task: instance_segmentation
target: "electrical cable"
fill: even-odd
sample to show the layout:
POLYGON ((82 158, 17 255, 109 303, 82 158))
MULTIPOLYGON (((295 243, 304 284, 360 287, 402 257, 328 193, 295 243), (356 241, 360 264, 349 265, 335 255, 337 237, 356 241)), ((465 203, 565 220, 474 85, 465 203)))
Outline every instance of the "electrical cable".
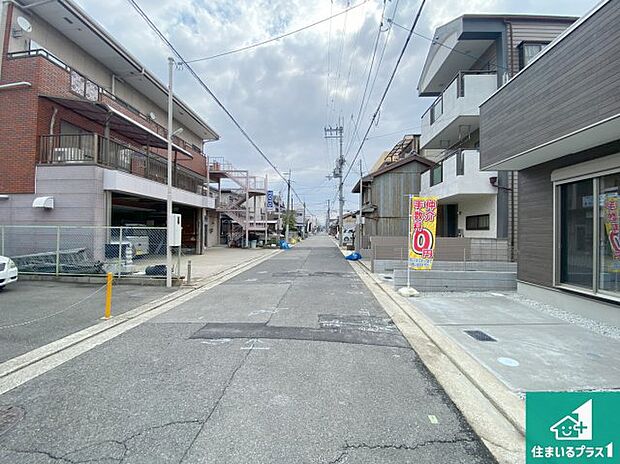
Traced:
POLYGON ((376 110, 373 114, 369 125, 363 137, 360 145, 342 181, 344 183, 350 172, 355 161, 359 155, 363 147, 367 137, 386 97, 388 93, 400 64, 409 44, 422 12, 424 6, 427 0, 422 0, 420 6, 412 24, 411 28, 401 51, 380 100, 376 110))
POLYGON ((382 30, 384 17, 387 2, 388 1, 384 0, 384 4, 377 34, 374 44, 372 54, 370 60, 368 75, 366 80, 364 89, 356 121, 355 122, 353 131, 345 152, 345 158, 347 157, 348 153, 353 142, 354 137, 357 132, 360 119, 371 77, 378 46, 379 41, 382 30))
POLYGON ((345 14, 354 9, 368 2, 370 0, 362 0, 360 3, 327 17, 313 23, 300 28, 272 38, 256 43, 235 49, 223 52, 213 55, 201 58, 198 58, 186 61, 183 63, 192 63, 209 60, 233 54, 255 48, 281 39, 295 34, 323 23, 343 14, 345 14))
MULTIPOLYGON (((474 56, 456 49, 445 44, 433 38, 424 35, 419 33, 414 32, 414 35, 427 40, 442 47, 446 48, 457 53, 477 61, 481 57, 474 56)), ((403 26, 397 23, 392 20, 387 20, 392 24, 400 28, 406 30, 410 30, 403 26)), ((494 62, 493 67, 500 68, 505 70, 509 70, 509 68, 504 66, 494 62)))
POLYGON ((375 86, 379 73, 385 54, 387 47, 388 42, 391 35, 392 28, 391 23, 396 17, 400 1, 396 0, 395 5, 392 12, 392 17, 391 21, 388 17, 388 22, 390 26, 387 31, 385 42, 383 44, 382 50, 379 59, 374 78, 370 88, 368 98, 364 107, 362 115, 366 115, 367 109, 372 97, 375 86))
MULTIPOLYGON (((170 50, 179 60, 212 98, 215 102, 224 112, 251 145, 278 175, 281 179, 290 184, 290 183, 269 158, 256 143, 244 128, 240 124, 232 114, 207 85, 186 61, 180 53, 165 36, 136 2, 136 0, 127 0, 147 23, 160 39, 167 45, 170 50)), ((291 186, 291 190, 301 203, 303 202, 295 190, 291 186)))

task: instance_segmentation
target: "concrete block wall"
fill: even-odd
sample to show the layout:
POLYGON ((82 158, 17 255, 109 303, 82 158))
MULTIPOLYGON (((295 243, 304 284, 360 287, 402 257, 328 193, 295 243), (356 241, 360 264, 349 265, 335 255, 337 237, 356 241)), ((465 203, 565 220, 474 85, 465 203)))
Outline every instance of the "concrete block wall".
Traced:
MULTIPOLYGON (((516 276, 516 272, 480 271, 455 271, 434 270, 430 271, 411 271, 411 286, 419 291, 424 292, 461 291, 515 291, 517 287, 516 276)), ((395 287, 401 287, 407 285, 407 271, 396 269, 393 274, 393 282, 395 287)))
MULTIPOLYGON (((481 261, 461 262, 463 261, 435 261, 432 266, 432 270, 458 271, 486 271, 509 272, 517 272, 517 263, 509 262, 481 261)), ((382 273, 391 272, 398 269, 407 269, 407 262, 399 260, 374 260, 374 273, 382 273)))

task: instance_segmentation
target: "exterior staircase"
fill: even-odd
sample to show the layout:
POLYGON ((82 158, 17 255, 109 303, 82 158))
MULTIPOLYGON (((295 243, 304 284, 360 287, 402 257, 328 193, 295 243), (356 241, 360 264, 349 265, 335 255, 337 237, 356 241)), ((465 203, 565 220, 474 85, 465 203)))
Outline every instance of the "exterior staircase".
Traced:
POLYGON ((247 243, 249 232, 259 232, 266 233, 268 220, 264 203, 267 193, 268 184, 267 177, 263 178, 249 175, 249 171, 236 169, 222 158, 211 158, 209 162, 209 182, 218 182, 218 190, 217 211, 229 217, 232 221, 240 226, 247 243), (258 197, 264 197, 261 201, 262 207, 258 205, 258 197))

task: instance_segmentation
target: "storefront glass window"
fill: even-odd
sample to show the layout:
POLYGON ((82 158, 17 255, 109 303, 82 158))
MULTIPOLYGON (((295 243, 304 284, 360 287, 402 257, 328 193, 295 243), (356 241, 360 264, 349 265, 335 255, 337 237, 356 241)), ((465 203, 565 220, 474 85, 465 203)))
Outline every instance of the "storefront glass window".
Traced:
POLYGON ((593 179, 588 179, 572 183, 561 185, 561 282, 568 284, 592 289, 593 279, 593 213, 594 209, 593 194, 593 179))
POLYGON ((599 259, 598 263, 599 283, 599 290, 620 293, 620 173, 606 176, 600 178, 599 183, 599 222, 598 241, 599 259))

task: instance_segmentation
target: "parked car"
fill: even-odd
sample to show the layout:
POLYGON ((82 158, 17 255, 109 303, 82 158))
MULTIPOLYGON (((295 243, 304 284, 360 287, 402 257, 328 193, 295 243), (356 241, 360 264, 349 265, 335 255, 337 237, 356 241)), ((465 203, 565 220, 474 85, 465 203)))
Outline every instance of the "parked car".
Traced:
POLYGON ((18 269, 14 261, 8 257, 0 256, 0 291, 8 284, 17 281, 18 277, 18 269))

